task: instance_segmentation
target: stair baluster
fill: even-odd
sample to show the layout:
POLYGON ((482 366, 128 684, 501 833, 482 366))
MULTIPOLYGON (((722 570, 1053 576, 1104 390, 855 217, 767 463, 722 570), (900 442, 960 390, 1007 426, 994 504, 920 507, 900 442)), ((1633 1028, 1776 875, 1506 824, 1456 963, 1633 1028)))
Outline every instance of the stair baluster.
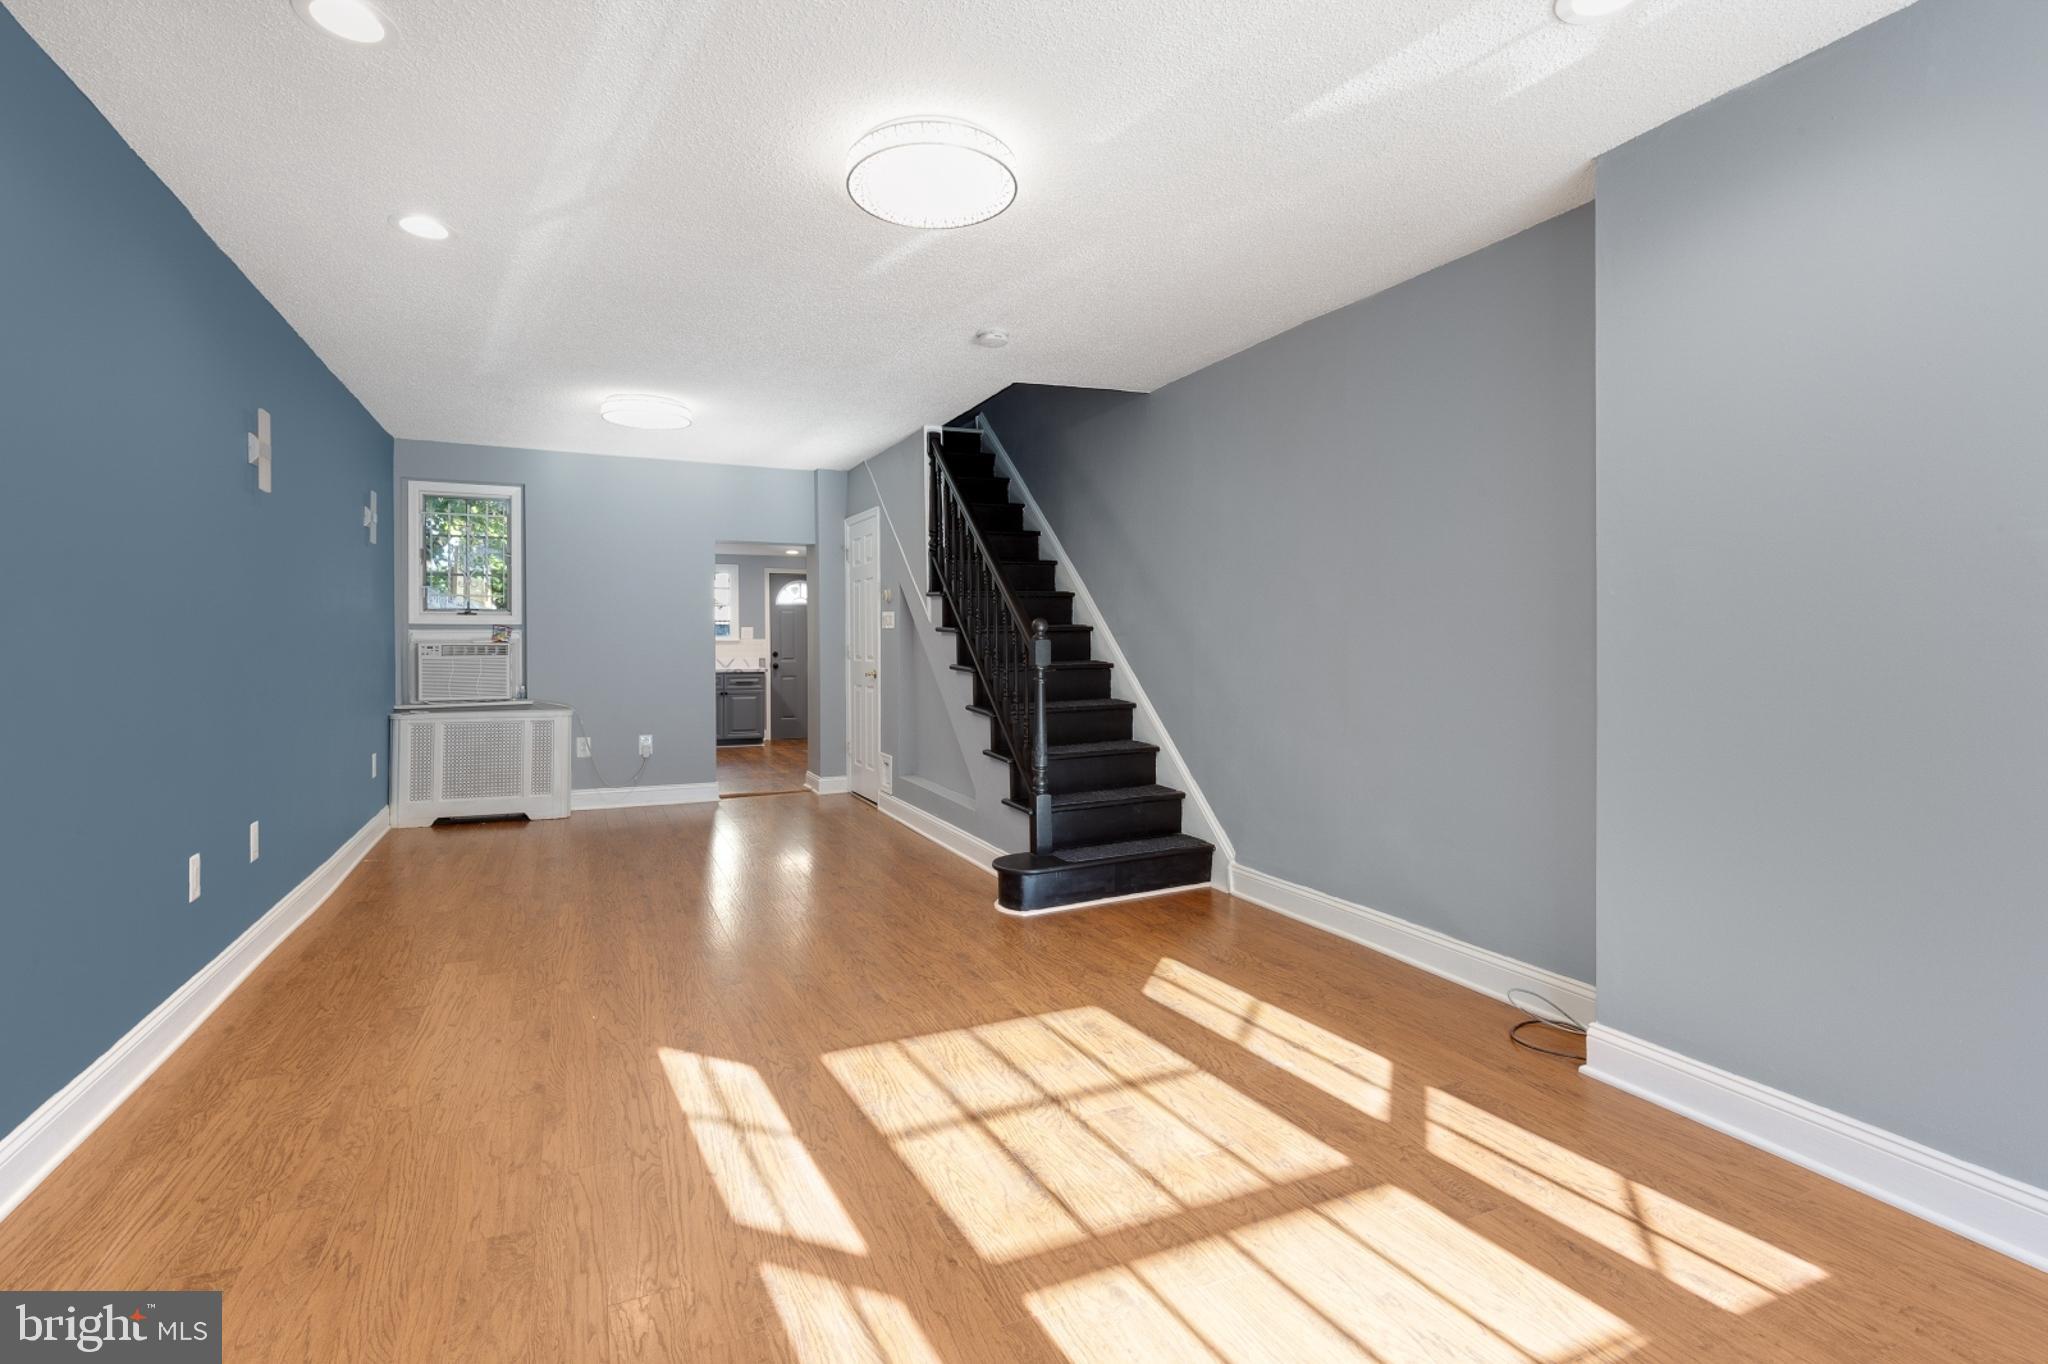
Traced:
POLYGON ((1047 666, 1053 658, 1049 623, 1024 612, 970 513, 968 503, 942 457, 940 436, 929 435, 932 523, 931 570, 960 632, 1012 759, 1027 764, 1032 852, 1050 852, 1053 826, 1046 715, 1047 666))

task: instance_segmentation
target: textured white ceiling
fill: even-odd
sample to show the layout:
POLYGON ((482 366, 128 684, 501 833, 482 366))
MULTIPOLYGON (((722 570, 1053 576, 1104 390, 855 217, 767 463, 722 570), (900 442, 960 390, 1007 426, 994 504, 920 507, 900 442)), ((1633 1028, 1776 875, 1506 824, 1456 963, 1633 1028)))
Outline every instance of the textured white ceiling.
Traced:
POLYGON ((797 467, 841 467, 1016 380, 1148 390, 1315 315, 1379 290, 1586 201, 1596 154, 1898 8, 1905 0, 1644 0, 1610 23, 1567 27, 1542 0, 378 0, 396 32, 384 45, 358 48, 315 31, 283 0, 5 0, 9 7, 381 422, 400 437, 797 467), (1022 192, 1010 212, 977 229, 919 234, 866 218, 843 193, 845 149, 886 118, 933 111, 981 122, 1016 149, 1022 192), (698 425, 681 432, 629 432, 600 422, 595 402, 613 391, 674 392, 696 409, 698 425), (439 214, 458 235, 434 246, 398 234, 387 219, 414 209, 439 214), (1009 329, 1007 350, 969 344, 983 326, 1009 329))

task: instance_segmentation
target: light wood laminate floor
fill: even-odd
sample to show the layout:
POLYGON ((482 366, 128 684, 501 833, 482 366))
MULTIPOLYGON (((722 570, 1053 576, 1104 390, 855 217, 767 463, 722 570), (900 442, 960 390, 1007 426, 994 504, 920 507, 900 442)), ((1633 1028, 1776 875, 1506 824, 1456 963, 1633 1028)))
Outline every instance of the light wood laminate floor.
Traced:
POLYGON ((0 1283, 9 1288, 223 1288, 228 1359, 240 1361, 947 1361, 1672 1361, 2040 1361, 2048 1338, 2048 1277, 1507 1044, 1508 1007, 1287 919, 1206 890, 1032 921, 993 912, 990 876, 848 797, 578 813, 568 821, 397 831, 132 1099, 0 1227, 0 1283))
POLYGON ((724 745, 717 749, 718 788, 721 796, 781 793, 803 790, 808 756, 808 742, 802 739, 770 740, 758 745, 724 745))

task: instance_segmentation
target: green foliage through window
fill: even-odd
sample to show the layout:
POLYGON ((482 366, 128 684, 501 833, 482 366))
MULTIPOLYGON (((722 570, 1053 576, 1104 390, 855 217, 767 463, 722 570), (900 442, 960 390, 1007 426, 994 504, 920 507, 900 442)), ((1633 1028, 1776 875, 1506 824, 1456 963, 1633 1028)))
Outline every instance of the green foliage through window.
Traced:
POLYGON ((504 612, 510 610, 511 540, 512 501, 508 498, 429 494, 421 496, 421 549, 424 608, 429 611, 461 612, 504 612))

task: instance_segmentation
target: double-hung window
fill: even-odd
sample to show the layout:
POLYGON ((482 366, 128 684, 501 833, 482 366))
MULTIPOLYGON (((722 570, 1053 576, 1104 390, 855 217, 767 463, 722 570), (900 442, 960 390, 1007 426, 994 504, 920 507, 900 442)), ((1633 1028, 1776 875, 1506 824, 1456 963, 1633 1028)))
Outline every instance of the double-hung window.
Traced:
POLYGON ((409 623, 518 625, 522 622, 523 524, 522 489, 512 486, 412 481, 409 485, 409 623))

